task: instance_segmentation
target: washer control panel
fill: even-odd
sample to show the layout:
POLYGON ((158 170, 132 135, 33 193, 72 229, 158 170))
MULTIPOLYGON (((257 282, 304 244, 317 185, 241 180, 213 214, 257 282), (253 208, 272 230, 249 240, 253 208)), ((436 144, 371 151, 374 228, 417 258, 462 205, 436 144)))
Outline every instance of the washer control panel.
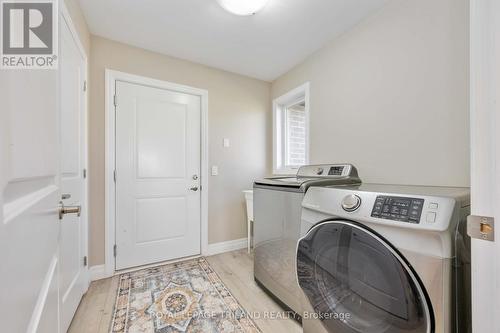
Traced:
POLYGON ((307 165, 300 167, 297 173, 297 177, 315 177, 334 178, 347 177, 349 176, 354 177, 358 177, 357 171, 355 167, 349 164, 326 164, 322 165, 307 165))
POLYGON ((377 196, 371 214, 372 217, 398 221, 419 224, 424 204, 424 199, 390 196, 377 196))

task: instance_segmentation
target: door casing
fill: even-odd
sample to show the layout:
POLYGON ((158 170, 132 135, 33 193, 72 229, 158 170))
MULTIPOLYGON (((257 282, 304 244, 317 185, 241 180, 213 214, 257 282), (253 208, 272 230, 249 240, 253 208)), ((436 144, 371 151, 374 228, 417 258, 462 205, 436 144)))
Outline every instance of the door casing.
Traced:
POLYGON ((470 102, 471 178, 471 215, 494 217, 496 221, 494 242, 477 239, 471 239, 472 299, 472 328, 474 333, 491 332, 500 332, 500 323, 498 319, 500 315, 500 249, 500 192, 500 175, 499 171, 500 159, 500 103, 500 91, 499 86, 500 78, 500 4, 497 0, 470 0, 470 102))
POLYGON ((115 135, 116 131, 115 114, 115 84, 116 80, 147 86, 170 90, 195 95, 201 97, 201 220, 201 255, 205 255, 208 250, 208 91, 206 90, 155 79, 113 70, 105 69, 105 76, 105 157, 105 209, 106 213, 105 218, 105 261, 103 269, 99 276, 101 278, 114 276, 115 272, 115 259, 114 254, 116 217, 116 201, 114 176, 115 166, 115 135))

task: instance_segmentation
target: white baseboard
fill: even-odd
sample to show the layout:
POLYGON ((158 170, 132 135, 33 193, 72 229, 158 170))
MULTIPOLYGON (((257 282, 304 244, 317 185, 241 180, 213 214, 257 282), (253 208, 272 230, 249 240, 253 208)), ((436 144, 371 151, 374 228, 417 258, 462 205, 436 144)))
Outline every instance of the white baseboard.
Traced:
POLYGON ((209 244, 208 245, 207 253, 204 255, 208 256, 237 250, 242 249, 247 247, 247 238, 241 238, 241 239, 209 244))
POLYGON ((110 277, 106 274, 105 265, 96 265, 90 267, 89 270, 90 281, 94 281, 110 277))
MULTIPOLYGON (((207 253, 203 254, 206 256, 214 255, 227 252, 243 249, 247 247, 247 238, 238 239, 222 242, 217 243, 209 244, 207 249, 207 253)), ((89 273, 90 281, 94 281, 110 277, 106 272, 105 265, 96 265, 89 268, 89 273)), ((155 266, 160 265, 157 263, 150 266, 155 266)), ((185 261, 185 258, 181 259, 185 261)))

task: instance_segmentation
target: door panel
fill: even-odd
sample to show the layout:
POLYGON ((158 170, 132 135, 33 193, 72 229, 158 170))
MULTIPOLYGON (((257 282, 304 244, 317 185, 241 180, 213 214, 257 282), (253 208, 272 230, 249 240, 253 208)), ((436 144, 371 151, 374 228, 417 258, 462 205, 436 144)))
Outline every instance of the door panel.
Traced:
MULTIPOLYGON (((33 332, 42 333, 52 333, 54 329, 54 324, 59 323, 59 314, 58 310, 59 300, 59 271, 58 258, 54 257, 51 263, 45 278, 45 281, 50 281, 44 285, 47 289, 42 291, 41 295, 39 297, 37 304, 43 304, 43 309, 41 312, 40 320, 38 324, 33 326, 33 332)), ((60 329, 62 333, 67 331, 60 329)), ((31 327, 27 330, 30 331, 31 327)))
POLYGON ((186 148, 186 118, 187 112, 186 105, 167 102, 162 102, 138 101, 137 106, 137 178, 182 178, 185 176, 186 148), (162 154, 158 154, 158 152, 166 152, 162 154))
POLYGON ((186 221, 186 199, 183 197, 168 197, 164 198, 159 198, 137 199, 137 217, 142 223, 137 224, 137 243, 142 244, 154 241, 182 237, 186 232, 185 224, 177 223, 177 221, 186 221))
POLYGON ((16 71, 2 70, 0 77, 0 100, 2 104, 0 115, 0 203, 2 210, 0 217, 0 274, 0 319, 2 332, 59 332, 57 287, 59 222, 58 217, 58 204, 60 196, 59 183, 58 101, 57 96, 58 72, 50 70, 16 71))
POLYGON ((116 269, 122 269, 135 266, 198 254, 200 253, 200 190, 193 191, 189 188, 200 186, 201 140, 201 97, 167 90, 118 81, 116 85, 117 104, 116 111, 116 241, 117 246, 116 269))
MULTIPOLYGON (((70 197, 62 200, 65 206, 79 206, 84 207, 85 203, 84 190, 84 179, 82 173, 85 164, 84 137, 85 116, 84 107, 85 94, 83 90, 83 84, 85 76, 85 61, 72 35, 65 19, 61 15, 60 38, 60 99, 61 124, 60 128, 61 138, 61 190, 62 194, 70 197)), ((61 223, 60 252, 60 268, 61 330, 66 332, 86 288, 86 278, 83 260, 85 247, 83 243, 84 239, 84 216, 70 215, 65 215, 61 223)))

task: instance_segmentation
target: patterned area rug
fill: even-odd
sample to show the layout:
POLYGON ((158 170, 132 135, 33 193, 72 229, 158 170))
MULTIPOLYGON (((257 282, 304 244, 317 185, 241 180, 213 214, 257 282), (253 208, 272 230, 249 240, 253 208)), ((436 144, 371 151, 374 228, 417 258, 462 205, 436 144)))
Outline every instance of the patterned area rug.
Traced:
POLYGON ((247 312, 238 302, 223 283, 219 277, 204 258, 190 260, 123 274, 120 276, 119 287, 114 312, 112 324, 110 332, 131 333, 210 332, 261 332, 249 316, 247 312))

